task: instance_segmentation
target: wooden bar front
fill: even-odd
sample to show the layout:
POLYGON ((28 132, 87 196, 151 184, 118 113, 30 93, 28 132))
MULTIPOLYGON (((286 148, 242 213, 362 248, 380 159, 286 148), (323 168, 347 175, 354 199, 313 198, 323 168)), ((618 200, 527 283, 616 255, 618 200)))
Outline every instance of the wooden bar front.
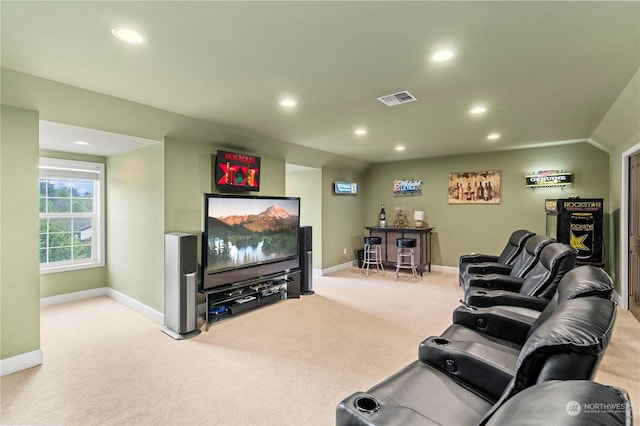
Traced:
POLYGON ((416 261, 418 264, 418 270, 421 276, 425 270, 431 273, 431 237, 432 231, 436 228, 406 228, 384 227, 366 227, 370 235, 382 238, 382 259, 385 266, 396 266, 397 255, 396 238, 415 238, 417 245, 415 251, 416 261))

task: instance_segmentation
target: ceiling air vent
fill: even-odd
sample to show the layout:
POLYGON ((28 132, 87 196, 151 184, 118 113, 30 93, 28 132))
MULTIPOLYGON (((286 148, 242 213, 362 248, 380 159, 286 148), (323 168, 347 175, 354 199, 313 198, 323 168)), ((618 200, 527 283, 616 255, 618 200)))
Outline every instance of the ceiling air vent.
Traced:
POLYGON ((394 106, 415 101, 418 99, 407 91, 403 91, 396 93, 376 98, 383 103, 388 106, 394 106))

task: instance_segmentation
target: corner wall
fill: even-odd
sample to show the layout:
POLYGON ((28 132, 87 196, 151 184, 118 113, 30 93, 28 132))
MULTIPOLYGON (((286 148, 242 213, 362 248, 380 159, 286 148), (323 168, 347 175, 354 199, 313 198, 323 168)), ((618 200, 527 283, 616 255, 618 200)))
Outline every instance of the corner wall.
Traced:
POLYGON ((157 144, 108 158, 106 222, 107 248, 107 278, 108 286, 160 312, 164 310, 164 143, 157 144))
POLYGON ((363 220, 363 194, 370 190, 362 185, 362 175, 352 169, 330 168, 324 167, 322 173, 322 268, 325 269, 342 265, 346 263, 353 262, 356 257, 356 251, 363 247, 363 233, 365 224, 363 220), (348 181, 360 183, 360 193, 356 195, 334 195, 333 190, 334 181, 348 181))
POLYGON ((322 185, 322 169, 314 169, 312 170, 299 171, 287 173, 286 178, 286 196, 301 197, 301 211, 300 216, 301 226, 312 226, 312 265, 313 269, 322 269, 322 193, 321 189, 322 185))
MULTIPOLYGON (((4 360, 18 355, 40 352, 39 230, 38 156, 39 135, 38 112, 2 105, 0 113, 2 123, 0 137, 0 204, 2 208, 0 215, 0 319, 0 359, 4 360)), ((5 363, 1 372, 5 373, 5 363)), ((33 365, 26 365, 21 368, 26 368, 33 365)))

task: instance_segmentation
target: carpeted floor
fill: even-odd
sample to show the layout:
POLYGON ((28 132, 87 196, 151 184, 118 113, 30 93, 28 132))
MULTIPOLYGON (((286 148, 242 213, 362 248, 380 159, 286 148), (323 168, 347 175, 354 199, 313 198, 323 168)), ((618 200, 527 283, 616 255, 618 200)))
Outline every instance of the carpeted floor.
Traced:
MULTIPOLYGON (((358 269, 352 268, 326 277, 314 277, 315 295, 284 301, 217 323, 193 339, 175 341, 160 331, 161 326, 107 297, 103 297, 43 308, 41 316, 43 365, 4 377, 0 380, 2 424, 46 424, 67 425, 108 424, 155 425, 161 424, 278 425, 329 425, 334 423, 336 404, 354 391, 365 390, 416 359, 418 344, 427 336, 440 334, 451 322, 451 314, 462 294, 455 274, 439 272, 428 273, 415 284, 405 278, 395 283, 391 272, 384 277, 364 277, 358 269)), ((597 382, 624 387, 631 395, 633 407, 640 407, 640 325, 627 311, 619 311, 614 335, 596 378, 597 382)))

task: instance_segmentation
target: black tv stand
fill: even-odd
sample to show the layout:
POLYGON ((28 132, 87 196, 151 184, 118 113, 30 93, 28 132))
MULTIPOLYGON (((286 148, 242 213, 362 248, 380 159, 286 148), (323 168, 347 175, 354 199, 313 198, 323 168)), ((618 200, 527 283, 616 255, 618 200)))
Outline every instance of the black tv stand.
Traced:
POLYGON ((270 275, 204 290, 198 291, 205 295, 206 302, 205 307, 205 322, 207 332, 211 324, 234 315, 238 314, 288 298, 300 298, 300 270, 294 270, 270 275))

